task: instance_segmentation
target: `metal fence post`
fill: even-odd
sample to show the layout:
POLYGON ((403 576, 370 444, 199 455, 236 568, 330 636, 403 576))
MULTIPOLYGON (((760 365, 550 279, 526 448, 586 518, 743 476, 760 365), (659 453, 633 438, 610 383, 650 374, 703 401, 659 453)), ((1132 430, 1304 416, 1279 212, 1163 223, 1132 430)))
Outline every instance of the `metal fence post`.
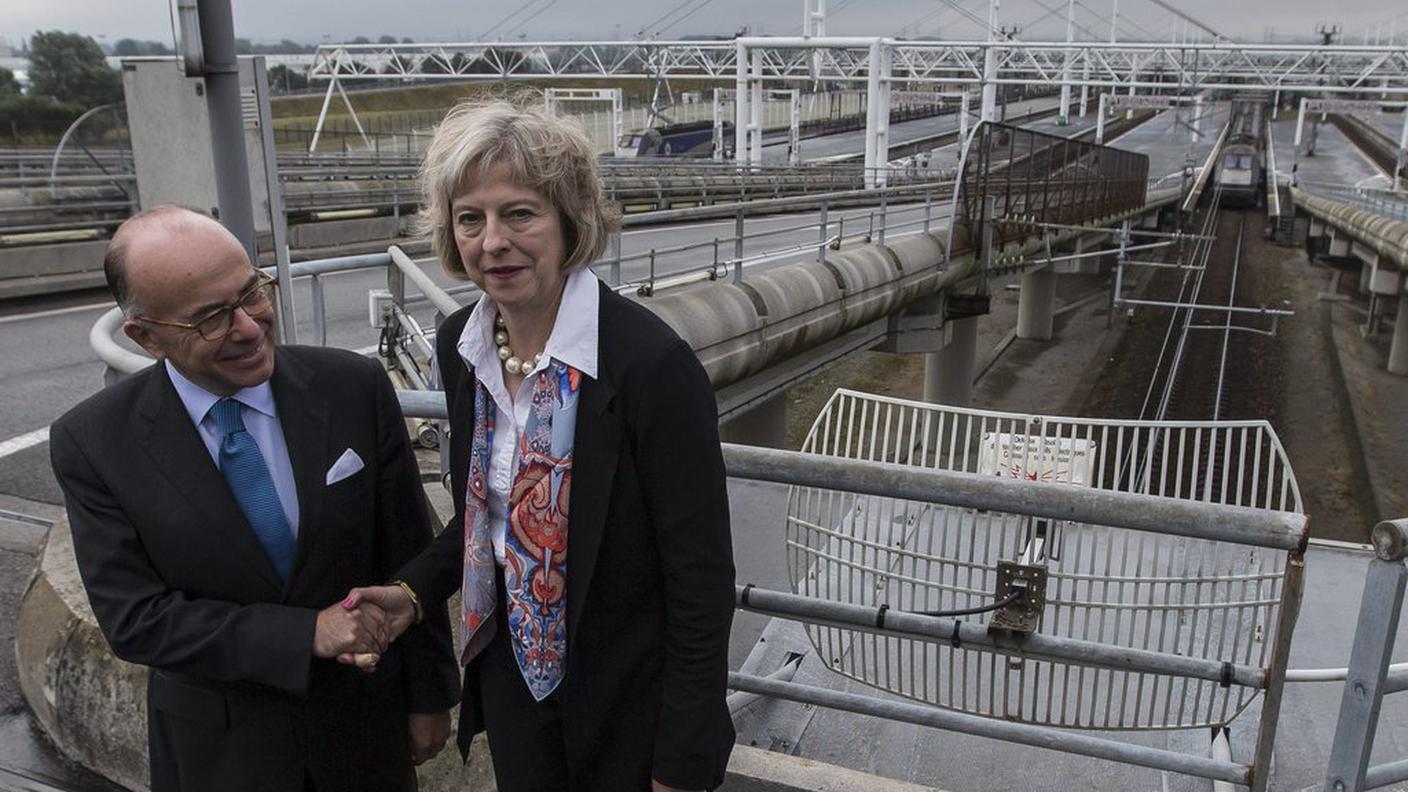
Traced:
POLYGON ((323 279, 320 275, 315 274, 310 277, 310 282, 312 306, 312 318, 315 344, 319 346, 325 346, 327 342, 327 329, 325 293, 323 279))
POLYGON ((741 206, 736 212, 735 219, 735 235, 734 256, 735 260, 742 260, 744 253, 744 245, 743 241, 744 229, 744 211, 741 206))
POLYGON ((881 245, 885 245, 887 218, 887 191, 883 188, 880 192, 880 205, 879 209, 880 215, 879 242, 881 245))
POLYGON ((926 187, 924 193, 925 211, 923 229, 925 233, 929 233, 931 225, 932 201, 931 188, 926 187))
POLYGON ((610 266, 610 285, 618 287, 621 283, 622 236, 619 228, 611 236, 610 244, 611 246, 612 258, 610 266))
POLYGON ((1373 746, 1389 666, 1408 576, 1403 560, 1408 553, 1408 519, 1380 522, 1372 532, 1377 557, 1370 562, 1365 581, 1358 620, 1324 789, 1328 792, 1356 792, 1364 788, 1365 776, 1373 746))
POLYGON ((819 221, 820 235, 817 258, 818 263, 826 264, 826 252, 828 237, 828 201, 824 200, 820 204, 819 221))

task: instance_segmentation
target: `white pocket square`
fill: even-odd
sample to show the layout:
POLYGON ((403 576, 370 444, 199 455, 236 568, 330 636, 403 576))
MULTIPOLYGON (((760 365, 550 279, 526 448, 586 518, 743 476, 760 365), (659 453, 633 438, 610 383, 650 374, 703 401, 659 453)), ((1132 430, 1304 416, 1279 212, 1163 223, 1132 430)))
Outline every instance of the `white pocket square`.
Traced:
POLYGON ((349 447, 329 469, 326 476, 326 485, 330 486, 354 474, 364 467, 363 460, 349 447))

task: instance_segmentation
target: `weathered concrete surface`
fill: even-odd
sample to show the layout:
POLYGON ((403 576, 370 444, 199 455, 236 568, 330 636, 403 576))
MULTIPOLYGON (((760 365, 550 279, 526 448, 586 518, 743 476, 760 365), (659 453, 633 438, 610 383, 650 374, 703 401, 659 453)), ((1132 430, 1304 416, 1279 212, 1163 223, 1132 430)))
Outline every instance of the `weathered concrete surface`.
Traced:
POLYGON ((95 623, 74 562, 71 539, 66 523, 61 521, 50 530, 49 539, 21 603, 16 626, 15 645, 21 691, 40 725, 67 757, 130 789, 145 788, 147 775, 145 720, 145 670, 113 658, 95 623))
POLYGON ((804 789, 813 792, 938 792, 937 788, 884 778, 799 757, 790 756, 743 745, 735 745, 730 760, 728 777, 720 792, 799 792, 804 789))
POLYGON ((107 239, 94 241, 58 243, 8 248, 0 250, 0 299, 26 296, 62 290, 73 290, 103 286, 102 259, 108 245, 107 239))
POLYGON ((297 224, 289 227, 289 246, 295 248, 316 248, 370 241, 381 241, 397 238, 404 229, 402 220, 394 217, 371 217, 297 224))

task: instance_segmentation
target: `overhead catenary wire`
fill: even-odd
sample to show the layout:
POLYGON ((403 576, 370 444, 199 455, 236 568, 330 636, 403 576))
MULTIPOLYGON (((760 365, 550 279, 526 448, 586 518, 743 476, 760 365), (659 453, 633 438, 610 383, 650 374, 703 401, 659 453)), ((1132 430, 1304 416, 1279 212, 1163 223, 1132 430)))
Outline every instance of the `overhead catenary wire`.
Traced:
POLYGON ((548 0, 548 2, 535 11, 529 16, 516 24, 511 28, 504 32, 504 36, 509 36, 521 29, 527 24, 558 3, 561 0, 548 0))
POLYGON ((527 0, 493 25, 483 31, 477 36, 476 40, 482 41, 491 34, 503 27, 506 24, 543 0, 527 0))
POLYGON ((668 25, 663 26, 656 31, 656 35, 662 34, 681 23, 709 5, 714 0, 702 0, 696 6, 689 10, 684 14, 671 21, 668 25))
POLYGON ((1149 1, 1162 8, 1173 13, 1177 16, 1210 34, 1216 39, 1226 41, 1231 41, 1226 36, 1197 19, 1189 15, 1170 3, 1163 0, 1149 0, 1149 1))
POLYGON ((700 0, 684 0, 659 17, 640 28, 639 35, 643 37, 647 35, 657 35, 664 29, 667 24, 672 25, 679 21, 676 17, 682 14, 693 13, 689 8, 700 0))

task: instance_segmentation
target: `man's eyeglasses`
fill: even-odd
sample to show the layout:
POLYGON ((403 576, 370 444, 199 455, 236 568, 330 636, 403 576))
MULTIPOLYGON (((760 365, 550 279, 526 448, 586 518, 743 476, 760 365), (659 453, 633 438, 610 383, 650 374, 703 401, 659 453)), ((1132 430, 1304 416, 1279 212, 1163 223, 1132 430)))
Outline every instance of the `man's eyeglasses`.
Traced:
POLYGON ((252 318, 260 318, 272 311, 274 279, 259 270, 256 282, 238 296, 232 304, 216 309, 191 323, 160 320, 139 316, 133 318, 143 322, 195 331, 206 341, 222 341, 229 333, 233 325, 235 310, 242 310, 252 318))

